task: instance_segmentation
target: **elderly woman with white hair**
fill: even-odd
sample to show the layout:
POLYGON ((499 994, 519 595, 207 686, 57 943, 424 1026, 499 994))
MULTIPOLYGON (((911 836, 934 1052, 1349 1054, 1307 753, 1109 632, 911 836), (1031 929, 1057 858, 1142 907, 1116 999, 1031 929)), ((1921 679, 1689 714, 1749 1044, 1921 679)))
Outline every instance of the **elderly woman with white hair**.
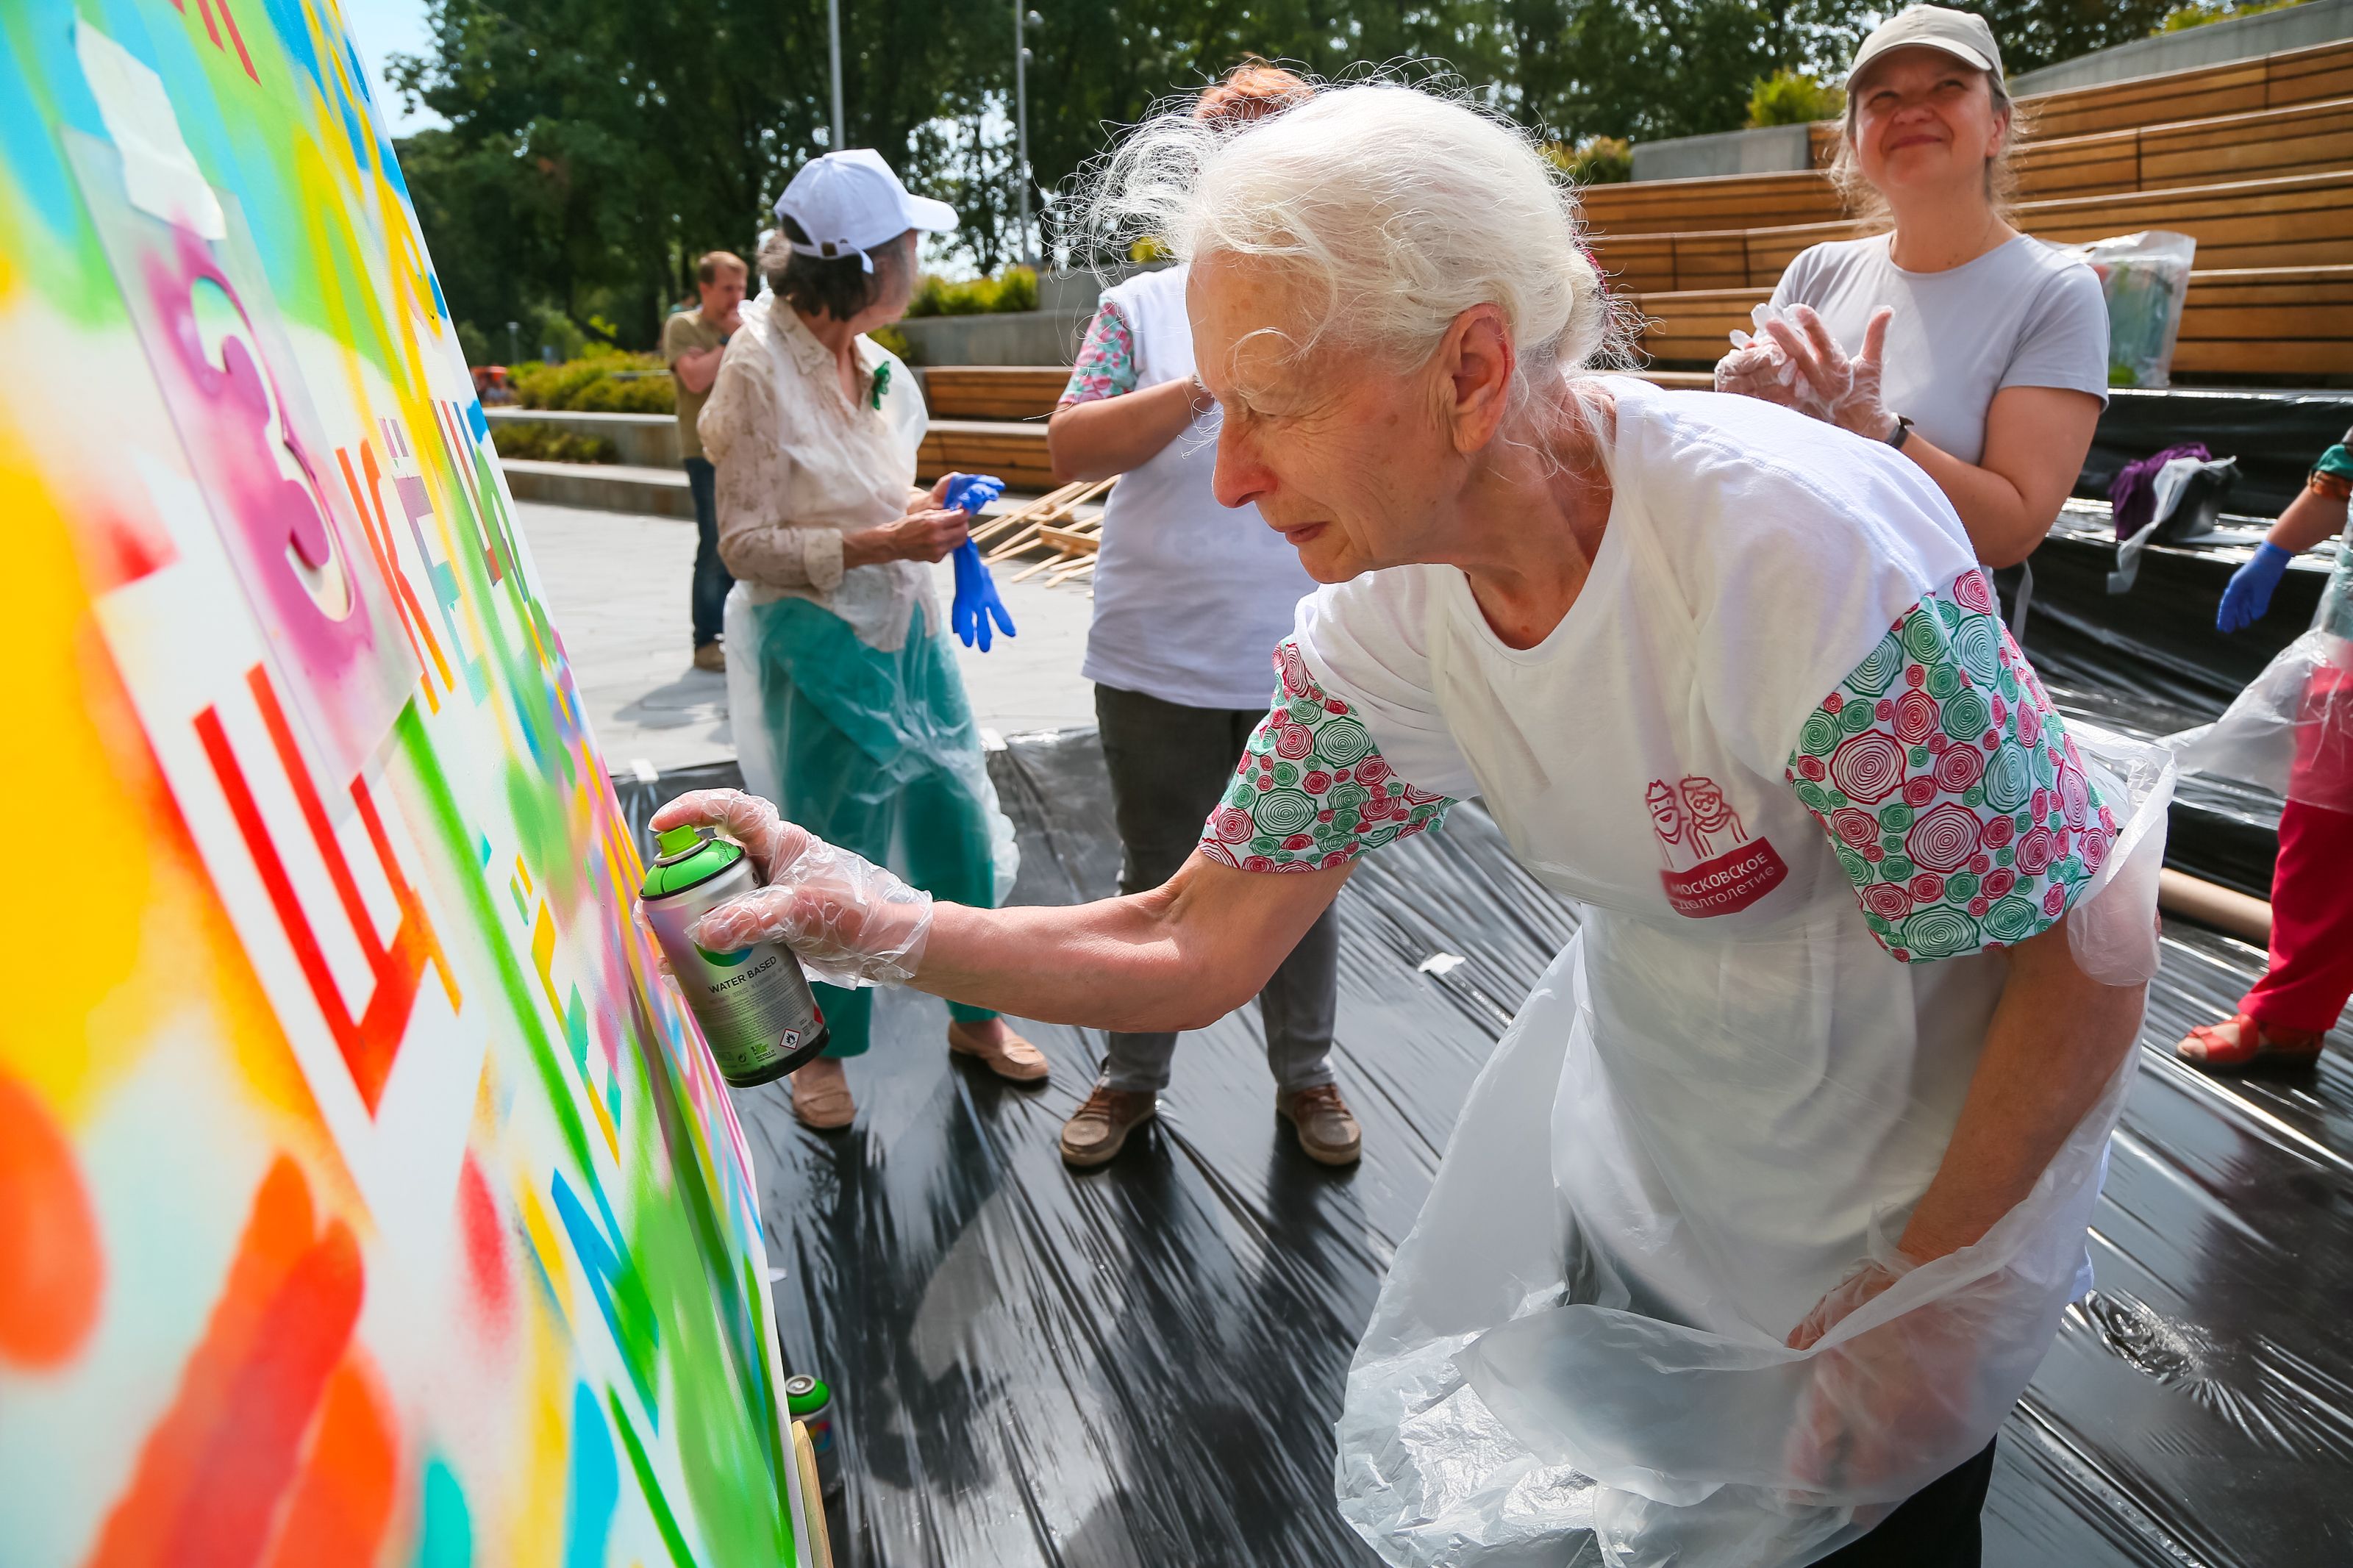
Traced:
POLYGON ((1927 475, 1883 446, 1769 405, 1588 374, 1609 340, 1608 301, 1578 242, 1574 199, 1519 133, 1468 108, 1402 87, 1347 86, 1222 139, 1181 117, 1149 122, 1123 147, 1097 199, 1187 259, 1198 374, 1222 410, 1215 486, 1226 504, 1253 503, 1321 584, 1275 658, 1281 690, 1190 860, 1160 889, 1072 908, 989 910, 937 902, 737 794, 687 795, 655 819, 720 824, 751 846, 770 884, 705 918, 703 942, 785 939, 818 971, 947 994, 1027 1016, 1129 1030, 1198 1026, 1250 997, 1370 849, 1430 827, 1474 793, 1533 871, 1582 908, 1580 933, 1544 975, 1472 1091, 1420 1220, 1399 1249, 1348 1379, 1336 1475, 1342 1511, 1393 1563, 1566 1561, 1590 1549, 1620 1564, 1972 1562, 1993 1436, 2084 1280, 2084 1232, 2155 961, 2154 883, 2168 774, 2146 751, 2063 722, 2000 625, 1962 522, 1927 475))

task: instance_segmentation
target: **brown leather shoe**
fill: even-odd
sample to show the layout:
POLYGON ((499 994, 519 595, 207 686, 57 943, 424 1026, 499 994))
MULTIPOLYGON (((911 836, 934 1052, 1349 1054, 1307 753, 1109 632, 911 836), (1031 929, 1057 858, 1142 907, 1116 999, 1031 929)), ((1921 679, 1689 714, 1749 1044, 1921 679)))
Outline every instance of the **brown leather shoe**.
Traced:
POLYGON ((1311 1158, 1326 1165, 1341 1166, 1357 1163, 1361 1151, 1361 1129, 1345 1104, 1336 1085, 1328 1083, 1293 1091, 1279 1091, 1276 1101, 1277 1111, 1294 1125, 1301 1148, 1311 1158))
POLYGON ((837 1131, 850 1125, 857 1111, 839 1061, 820 1057, 790 1074, 792 1105, 796 1115, 805 1125, 818 1131, 837 1131))
POLYGON ((1068 1164, 1077 1168, 1093 1168, 1108 1163, 1119 1153, 1132 1131, 1156 1114, 1156 1095, 1152 1092, 1118 1090, 1099 1083, 1062 1129, 1060 1143, 1061 1156, 1068 1164))
POLYGON ((992 1041, 980 1034, 976 1026, 952 1019, 947 1032, 951 1052, 978 1058, 999 1077, 1014 1082, 1033 1083, 1044 1080, 1050 1075, 1050 1062, 1036 1047, 1007 1027, 999 1031, 992 1041))
POLYGON ((695 669, 714 672, 723 672, 727 667, 723 644, 712 642, 698 646, 693 651, 692 663, 695 669))

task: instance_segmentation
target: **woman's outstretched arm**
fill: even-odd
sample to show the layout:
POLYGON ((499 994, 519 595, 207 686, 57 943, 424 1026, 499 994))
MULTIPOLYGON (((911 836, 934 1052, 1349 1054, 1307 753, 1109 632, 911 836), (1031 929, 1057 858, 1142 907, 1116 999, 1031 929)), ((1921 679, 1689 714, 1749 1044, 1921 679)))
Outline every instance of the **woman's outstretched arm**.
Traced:
POLYGON ((657 831, 689 823, 721 828, 748 850, 765 886, 712 911, 696 929, 695 941, 716 951, 733 951, 762 940, 782 941, 821 979, 896 983, 1028 1018, 1134 1032, 1201 1027, 1254 996, 1346 880, 1350 866, 1282 874, 1244 871, 1195 854, 1165 886, 1146 892, 1080 905, 987 910, 935 902, 889 872, 783 821, 769 803, 737 790, 697 791, 667 804, 652 819, 657 831))

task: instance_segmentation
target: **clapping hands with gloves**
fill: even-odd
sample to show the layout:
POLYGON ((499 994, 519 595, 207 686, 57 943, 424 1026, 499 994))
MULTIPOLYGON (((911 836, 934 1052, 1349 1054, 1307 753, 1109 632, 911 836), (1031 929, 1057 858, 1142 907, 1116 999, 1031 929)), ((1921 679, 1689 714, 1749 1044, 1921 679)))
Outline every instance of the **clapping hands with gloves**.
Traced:
POLYGON ((1882 401, 1883 353, 1892 310, 1883 306, 1871 316, 1860 352, 1849 357, 1811 307, 1800 303, 1781 309, 1764 303, 1751 312, 1757 334, 1736 331, 1731 334, 1732 350, 1717 362, 1715 376, 1715 390, 1759 397, 1879 441, 1888 437, 1897 421, 1882 401))
MULTIPOLYGON (((953 553, 955 584, 951 612, 951 628, 964 644, 987 653, 993 645, 992 625, 1008 637, 1018 634, 976 542, 967 538, 953 553)), ((959 508, 975 517, 1002 493, 1006 483, 995 476, 955 474, 948 476, 941 504, 959 508)))

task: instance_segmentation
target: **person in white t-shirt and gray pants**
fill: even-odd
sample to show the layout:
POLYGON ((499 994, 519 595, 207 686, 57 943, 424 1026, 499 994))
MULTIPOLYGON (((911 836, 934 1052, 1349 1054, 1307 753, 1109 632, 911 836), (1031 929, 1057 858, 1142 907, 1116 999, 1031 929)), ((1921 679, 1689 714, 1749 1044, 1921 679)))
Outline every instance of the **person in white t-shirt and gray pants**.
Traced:
MULTIPOLYGON (((1229 510, 1211 493, 1216 437, 1205 421, 1214 405, 1195 378, 1184 267, 1138 275, 1106 291, 1048 430, 1057 473, 1084 479, 1123 475, 1107 505, 1083 673, 1095 683, 1097 713, 1123 848, 1122 892, 1158 888, 1193 854, 1202 823, 1230 783, 1273 685, 1272 652, 1314 584, 1291 548, 1247 506, 1229 510)), ((1361 1131, 1338 1091, 1330 1063, 1336 992, 1337 915, 1327 909, 1275 972, 1259 997, 1279 1111, 1295 1124, 1303 1151, 1325 1164, 1356 1161, 1361 1131)), ((1060 1148, 1069 1164, 1086 1169, 1113 1160, 1134 1128, 1153 1116, 1169 1077, 1176 1034, 1113 1032, 1095 1090, 1065 1124, 1060 1148)), ((1208 89, 1195 106, 1196 118, 1221 124, 1245 124, 1306 95, 1306 85, 1290 72, 1254 61, 1208 89)))
POLYGON ((2086 262, 2013 229, 2005 216, 2019 114, 2004 89, 1999 45, 1982 16, 1940 6, 1915 5, 1880 26, 1862 45, 1849 71, 1841 148, 1831 175, 1854 210, 1890 222, 1889 232, 1809 247, 1787 267, 1771 300, 1782 317, 1717 363, 1716 386, 1792 406, 1898 448, 1933 479, 1958 512, 1981 563, 1992 568, 2016 634, 2022 635, 2023 563, 2045 536, 2075 483, 2107 396, 2108 323, 2100 281, 2086 262))

